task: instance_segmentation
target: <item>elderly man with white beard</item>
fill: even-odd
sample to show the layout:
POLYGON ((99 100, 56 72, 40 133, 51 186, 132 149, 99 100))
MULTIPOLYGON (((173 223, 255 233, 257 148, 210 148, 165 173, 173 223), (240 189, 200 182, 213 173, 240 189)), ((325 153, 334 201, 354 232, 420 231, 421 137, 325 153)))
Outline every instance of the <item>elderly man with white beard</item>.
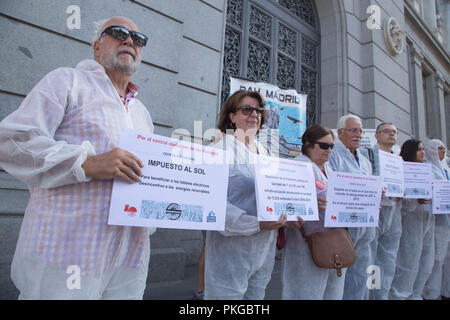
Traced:
MULTIPOLYGON (((337 131, 339 139, 335 142, 335 146, 332 151, 329 158, 329 164, 333 171, 370 175, 372 174, 372 167, 370 161, 357 149, 359 148, 362 134, 362 123, 359 117, 355 115, 349 114, 340 118, 337 124, 337 131)), ((356 260, 355 264, 348 268, 346 273, 343 300, 361 300, 368 299, 368 289, 366 283, 368 278, 367 269, 368 265, 373 265, 375 258, 375 254, 371 244, 375 238, 375 227, 353 227, 347 228, 355 246, 356 254, 356 260)))
POLYGON ((47 74, 31 91, 17 109, 0 123, 0 166, 8 172, 28 185, 30 194, 11 268, 11 278, 20 292, 19 299, 142 299, 146 284, 150 252, 150 234, 155 231, 146 228, 107 225, 113 178, 118 178, 130 183, 139 182, 143 164, 135 155, 117 147, 121 130, 127 127, 152 134, 153 126, 151 117, 145 106, 135 97, 139 88, 129 80, 141 62, 141 51, 149 39, 138 28, 134 22, 124 17, 115 17, 98 23, 93 46, 95 60, 83 60, 74 68, 59 68, 47 74))

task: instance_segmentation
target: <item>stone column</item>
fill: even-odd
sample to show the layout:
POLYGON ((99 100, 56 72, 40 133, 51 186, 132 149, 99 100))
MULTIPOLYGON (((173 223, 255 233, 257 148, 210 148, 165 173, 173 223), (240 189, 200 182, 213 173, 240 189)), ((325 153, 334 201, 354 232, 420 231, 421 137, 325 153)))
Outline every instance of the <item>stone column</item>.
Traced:
POLYGON ((423 106, 424 96, 422 78, 422 66, 423 56, 413 47, 409 45, 409 51, 410 75, 410 94, 411 100, 410 104, 411 124, 412 128, 411 133, 417 138, 426 137, 426 123, 424 105, 423 106))
MULTIPOLYGON (((446 143, 447 137, 447 132, 442 128, 446 128, 446 125, 450 125, 450 124, 446 124, 446 117, 445 101, 444 97, 445 93, 445 80, 442 74, 438 73, 436 75, 437 93, 437 97, 436 101, 440 116, 439 118, 440 124, 440 137, 442 142, 446 143)), ((450 110, 446 111, 450 113, 450 110)))

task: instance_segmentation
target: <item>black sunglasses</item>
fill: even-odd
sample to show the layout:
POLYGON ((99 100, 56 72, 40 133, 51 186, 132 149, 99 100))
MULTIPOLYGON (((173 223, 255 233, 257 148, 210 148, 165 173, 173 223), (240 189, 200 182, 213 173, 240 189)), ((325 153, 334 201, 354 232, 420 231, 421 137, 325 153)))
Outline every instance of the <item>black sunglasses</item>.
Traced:
POLYGON ((101 35, 106 34, 111 36, 120 41, 126 40, 130 35, 132 39, 135 46, 143 47, 147 45, 148 37, 143 34, 139 32, 133 31, 131 31, 124 27, 120 26, 110 26, 103 31, 101 35))
POLYGON ((329 148, 333 149, 334 145, 335 144, 330 144, 322 142, 311 142, 314 144, 318 144, 320 148, 324 150, 328 150, 329 148))
POLYGON ((240 110, 241 110, 242 113, 247 116, 252 114, 255 109, 256 113, 262 115, 265 109, 263 108, 254 107, 247 105, 244 106, 241 106, 236 109, 236 112, 240 110))

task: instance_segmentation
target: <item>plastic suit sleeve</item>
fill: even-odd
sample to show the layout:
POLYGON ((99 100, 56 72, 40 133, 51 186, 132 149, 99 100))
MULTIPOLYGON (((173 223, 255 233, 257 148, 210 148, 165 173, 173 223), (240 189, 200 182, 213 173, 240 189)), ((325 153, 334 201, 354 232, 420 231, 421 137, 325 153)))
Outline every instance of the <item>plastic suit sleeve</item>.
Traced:
POLYGON ((414 212, 418 208, 419 204, 417 199, 405 199, 401 200, 403 201, 402 207, 402 211, 414 212))
POLYGON ((226 213, 225 224, 225 231, 218 231, 224 236, 250 236, 259 232, 260 231, 259 224, 258 220, 256 216, 247 215, 245 211, 239 208, 227 201, 226 213))
POLYGON ((71 75, 69 71, 62 69, 57 69, 47 75, 38 83, 24 100, 18 109, 3 120, 0 124, 0 166, 10 174, 29 185, 48 189, 64 185, 89 181, 81 167, 88 155, 96 153, 91 142, 85 141, 80 145, 71 145, 64 141, 55 141, 54 136, 64 117, 69 98, 70 90, 71 75))
POLYGON ((332 171, 339 171, 337 170, 336 170, 338 166, 337 161, 336 156, 335 156, 331 154, 330 154, 328 162, 328 164, 332 171))

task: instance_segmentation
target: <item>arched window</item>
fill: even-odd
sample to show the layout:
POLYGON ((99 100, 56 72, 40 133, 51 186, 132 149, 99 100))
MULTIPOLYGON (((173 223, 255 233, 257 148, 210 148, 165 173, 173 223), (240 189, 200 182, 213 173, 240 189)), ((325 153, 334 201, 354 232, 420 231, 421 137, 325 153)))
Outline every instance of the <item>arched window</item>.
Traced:
POLYGON ((294 89, 308 94, 307 107, 307 126, 317 122, 319 113, 319 54, 320 34, 318 26, 318 18, 312 0, 228 0, 225 36, 224 61, 222 89, 222 103, 229 94, 230 76, 237 76, 256 81, 261 81, 271 83, 283 88, 294 89))

